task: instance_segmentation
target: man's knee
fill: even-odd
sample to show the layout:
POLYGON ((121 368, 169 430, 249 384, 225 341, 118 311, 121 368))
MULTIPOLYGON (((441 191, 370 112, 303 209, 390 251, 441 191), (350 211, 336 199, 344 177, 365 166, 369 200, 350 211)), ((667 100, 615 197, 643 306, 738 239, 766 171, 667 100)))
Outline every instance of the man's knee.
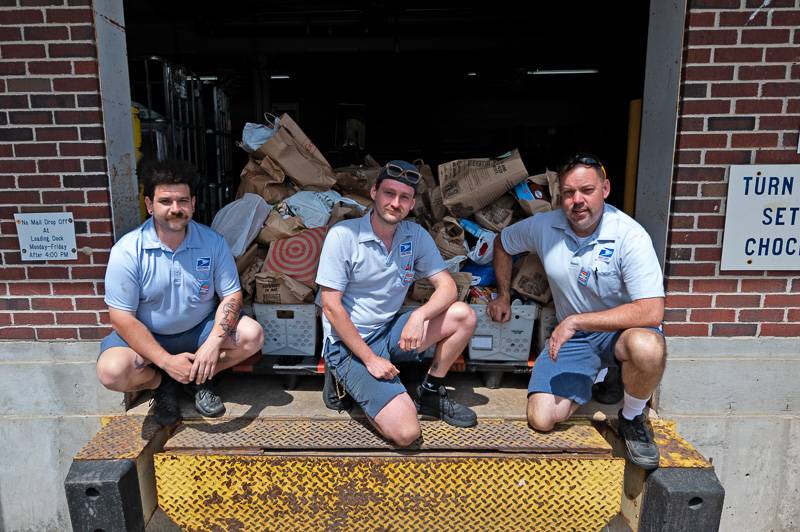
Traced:
POLYGON ((127 391, 128 386, 130 379, 130 364, 123 357, 106 355, 99 358, 96 368, 97 375, 102 385, 108 389, 114 391, 123 392, 127 391))
POLYGON ((240 321, 239 331, 238 329, 240 347, 250 354, 254 353, 262 349, 264 342, 264 332, 262 326, 257 322, 251 319, 240 321))
POLYGON ((554 426, 557 421, 554 410, 538 401, 531 398, 528 403, 527 410, 527 417, 529 425, 536 430, 544 432, 550 431, 554 426))
POLYGON ((628 359, 635 367, 641 371, 649 373, 663 370, 666 360, 666 346, 663 336, 654 331, 643 329, 635 329, 629 331, 625 344, 628 359))
POLYGON ((474 329, 477 323, 477 314, 470 306, 463 302, 454 302, 448 309, 448 315, 453 319, 464 327, 474 329))
POLYGON ((393 427, 389 432, 391 433, 386 436, 399 446, 405 447, 414 443, 421 435, 421 430, 418 424, 414 425, 408 424, 393 427))

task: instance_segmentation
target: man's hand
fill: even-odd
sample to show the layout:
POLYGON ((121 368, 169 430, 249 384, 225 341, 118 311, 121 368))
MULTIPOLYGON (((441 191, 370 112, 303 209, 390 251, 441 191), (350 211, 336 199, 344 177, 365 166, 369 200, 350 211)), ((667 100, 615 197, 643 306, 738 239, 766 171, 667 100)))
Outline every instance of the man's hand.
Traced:
POLYGON ((425 330, 425 319, 416 310, 410 314, 401 334, 399 342, 399 347, 405 351, 409 351, 420 348, 423 342, 425 330))
POLYGON ((191 369, 190 377, 190 381, 195 381, 197 385, 202 384, 214 376, 217 363, 220 357, 220 349, 205 342, 198 349, 195 355, 194 362, 191 369))
POLYGON ((167 357, 162 368, 167 374, 175 380, 183 384, 189 383, 191 379, 190 375, 193 366, 193 362, 195 358, 195 354, 187 352, 177 354, 167 357))
POLYGON ((492 320, 503 323, 509 321, 511 317, 511 309, 510 302, 505 298, 499 297, 491 301, 487 306, 487 312, 492 320))
POLYGON ((377 379, 387 380, 391 380, 399 374, 399 370, 388 360, 382 357, 376 355, 365 364, 370 374, 377 379))
POLYGON ((564 320, 554 329, 548 342, 548 350, 550 359, 556 362, 558 353, 561 348, 569 339, 573 337, 577 329, 574 324, 574 321, 570 315, 564 320))

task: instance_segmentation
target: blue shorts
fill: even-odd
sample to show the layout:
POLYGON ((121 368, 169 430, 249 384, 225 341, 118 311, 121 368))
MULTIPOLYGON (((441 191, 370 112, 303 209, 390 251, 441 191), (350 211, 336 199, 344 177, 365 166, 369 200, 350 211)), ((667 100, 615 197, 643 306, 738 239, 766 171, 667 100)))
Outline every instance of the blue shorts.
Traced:
MULTIPOLYGON (((206 318, 190 330, 180 333, 165 335, 155 333, 151 333, 155 339, 165 350, 171 354, 178 354, 184 352, 195 353, 199 346, 203 344, 209 336, 214 325, 216 310, 208 314, 206 318)), ((129 347, 128 343, 114 330, 101 341, 100 355, 108 349, 114 347, 129 347)))
MULTIPOLYGON (((622 331, 610 332, 595 332, 579 331, 559 349, 557 361, 553 362, 549 356, 547 344, 536 359, 528 387, 528 394, 537 393, 547 393, 569 399, 580 405, 586 404, 592 398, 592 386, 601 368, 615 365, 615 345, 622 331)), ((662 329, 653 327, 644 327, 663 335, 662 329)))
MULTIPOLYGON (((331 344, 326 340, 323 355, 327 364, 348 393, 370 418, 374 419, 383 408, 395 397, 407 391, 398 377, 388 380, 378 379, 371 375, 361 360, 350 352, 343 342, 338 341, 331 344)), ((364 340, 374 353, 393 362, 421 362, 424 354, 415 350, 405 351, 399 348, 399 342, 402 331, 412 311, 402 313, 399 313, 390 321, 379 329, 371 333, 364 340)))

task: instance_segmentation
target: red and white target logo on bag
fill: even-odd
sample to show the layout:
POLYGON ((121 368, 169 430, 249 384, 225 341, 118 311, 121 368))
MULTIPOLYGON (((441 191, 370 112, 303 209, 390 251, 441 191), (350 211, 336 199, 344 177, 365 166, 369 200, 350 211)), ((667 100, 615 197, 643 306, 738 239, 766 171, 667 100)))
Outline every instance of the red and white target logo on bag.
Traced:
POLYGON ((275 241, 271 244, 263 267, 263 271, 270 270, 283 273, 308 286, 313 288, 319 261, 322 245, 327 231, 325 227, 305 230, 299 235, 275 241))

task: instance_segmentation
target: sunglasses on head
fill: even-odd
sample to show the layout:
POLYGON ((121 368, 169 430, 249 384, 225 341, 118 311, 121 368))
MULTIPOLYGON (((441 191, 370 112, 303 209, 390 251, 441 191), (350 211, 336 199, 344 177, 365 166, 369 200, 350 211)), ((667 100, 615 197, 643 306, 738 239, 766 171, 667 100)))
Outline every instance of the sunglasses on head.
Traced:
POLYGON ((586 154, 574 154, 569 160, 562 170, 562 175, 566 173, 577 165, 582 165, 599 168, 601 171, 604 178, 606 178, 606 171, 601 161, 592 155, 586 154))
POLYGON ((415 170, 404 169, 395 164, 387 163, 385 167, 387 176, 394 178, 403 178, 411 184, 416 185, 421 178, 421 174, 415 170))

